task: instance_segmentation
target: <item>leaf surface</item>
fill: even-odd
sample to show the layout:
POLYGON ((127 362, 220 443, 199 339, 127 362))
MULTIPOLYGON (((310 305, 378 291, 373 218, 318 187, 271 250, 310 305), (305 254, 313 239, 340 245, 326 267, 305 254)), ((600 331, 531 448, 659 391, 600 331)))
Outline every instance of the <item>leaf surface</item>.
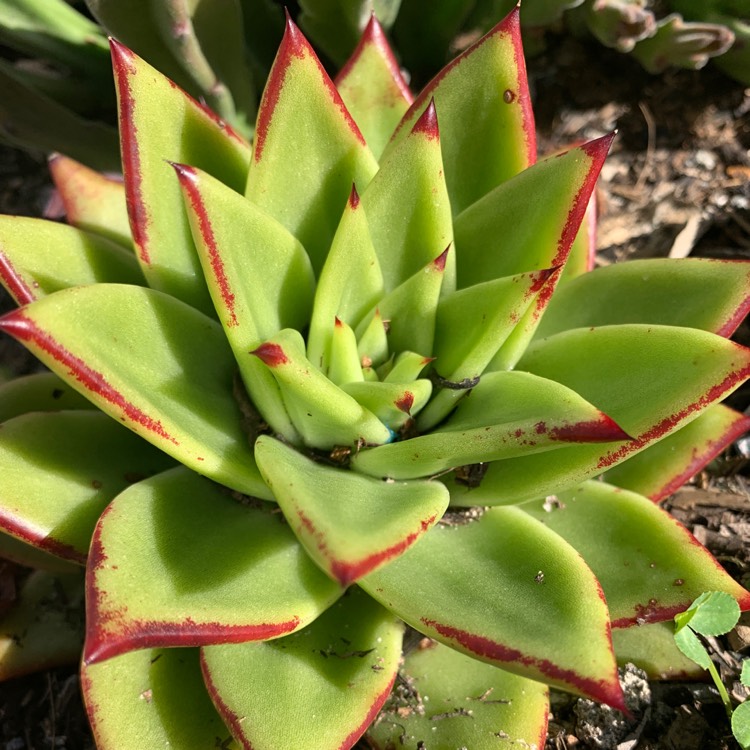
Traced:
POLYGON ((745 261, 686 258, 637 260, 596 269, 562 286, 553 297, 536 334, 538 338, 575 328, 632 323, 669 325, 701 329, 727 337, 731 335, 750 310, 750 264, 745 261))
POLYGON ((214 747, 217 742, 229 750, 237 750, 240 746, 234 741, 211 702, 202 680, 198 649, 145 649, 122 655, 102 663, 81 666, 81 688, 97 746, 101 750, 142 750, 146 748, 172 748, 179 750, 214 747))
POLYGON ((750 418, 722 404, 714 404, 693 421, 606 472, 604 477, 607 482, 644 495, 655 501, 659 501, 674 493, 732 443, 750 429, 750 418))
POLYGON ((290 636, 262 643, 203 647, 202 658, 206 681, 221 714, 245 747, 260 750, 291 748, 298 750, 349 750, 371 722, 387 697, 395 678, 401 653, 402 623, 361 591, 353 588, 308 627, 290 636))
POLYGON ((453 215, 457 215, 499 184, 525 169, 536 160, 535 129, 520 36, 519 9, 515 8, 504 20, 441 71, 421 92, 403 119, 384 155, 386 159, 407 135, 433 99, 441 122, 443 161, 453 215))
POLYGON ((44 551, 78 563, 85 563, 92 533, 101 512, 118 493, 133 483, 172 466, 173 460, 101 412, 90 410, 44 412, 32 412, 4 422, 0 431, 0 527, 15 537, 44 551))
POLYGON ((49 161, 50 173, 64 206, 67 222, 77 228, 103 236, 127 248, 132 248, 132 238, 128 219, 124 184, 121 179, 99 173, 76 161, 60 154, 54 154, 49 161))
POLYGON ((3 317, 0 327, 18 339, 57 374, 93 401, 97 406, 170 455, 199 472, 241 492, 269 498, 269 492, 261 480, 241 426, 240 413, 232 395, 232 381, 236 365, 219 324, 172 297, 149 289, 120 285, 98 285, 65 290, 3 317))
POLYGON ((437 750, 454 750, 458 747, 469 747, 473 750, 514 750, 520 747, 543 747, 547 735, 548 688, 541 683, 523 678, 466 656, 437 642, 424 639, 417 648, 407 654, 401 673, 401 685, 409 688, 398 687, 368 733, 368 738, 378 750, 394 747, 416 750, 421 746, 437 750))
POLYGON ((213 312, 194 247, 179 185, 169 162, 188 163, 208 172, 238 192, 243 191, 250 155, 250 146, 228 126, 186 94, 162 74, 124 46, 112 41, 112 51, 118 100, 121 147, 129 218, 137 255, 150 286, 170 294, 207 313, 213 312))
POLYGON ((308 252, 316 273, 320 272, 352 185, 365 186, 377 170, 377 162, 367 147, 363 137, 313 50, 298 28, 288 19, 285 33, 261 100, 257 124, 253 156, 247 180, 246 195, 280 222, 300 240, 308 252))
MULTIPOLYGON (((408 136, 382 160, 380 169, 362 195, 362 199, 374 247, 379 260, 387 292, 392 291, 428 264, 453 242, 453 234, 450 203, 445 182, 437 110, 431 102, 420 118, 411 126, 408 136)), ((455 288, 455 253, 447 258, 445 289, 449 291, 455 288)))
POLYGON ((49 372, 28 375, 13 379, 0 385, 0 423, 25 413, 33 411, 56 411, 82 409, 95 409, 94 405, 57 376, 49 372))
POLYGON ((373 13, 356 48, 335 79, 335 84, 344 102, 364 136, 369 147, 375 157, 380 157, 397 125, 413 101, 413 96, 402 74, 397 60, 377 17, 373 13))
POLYGON ((706 590, 723 590, 750 608, 750 594, 737 584, 683 526, 645 497, 599 482, 588 482, 574 489, 557 495, 558 501, 553 503, 537 500, 521 505, 522 509, 554 531, 579 551, 602 585, 608 603, 613 628, 669 620, 687 608, 696 597, 706 590))
MULTIPOLYGON (((574 486, 586 479, 598 475, 683 426, 738 387, 750 374, 750 351, 713 334, 697 330, 663 326, 624 325, 568 331, 534 343, 519 364, 519 368, 563 383, 610 415, 634 439, 603 448, 595 445, 573 446, 557 454, 554 464, 542 457, 526 456, 492 464, 480 484, 463 503, 480 504, 508 503, 545 496, 574 486)), ((459 496, 466 491, 456 489, 459 496)))
POLYGON ((607 607, 596 579, 579 555, 561 538, 516 508, 493 508, 476 520, 437 526, 397 560, 360 580, 360 586, 417 630, 460 651, 519 674, 618 706, 623 704, 611 647, 607 607))
POLYGON ((261 502, 241 503, 213 484, 182 467, 135 485, 118 496, 105 512, 94 535, 87 574, 88 619, 85 658, 89 664, 135 649, 162 646, 187 646, 269 639, 287 634, 303 627, 340 596, 341 589, 311 562, 284 521, 261 502))
POLYGON ((101 282, 119 282, 144 285, 144 278, 133 255, 120 246, 103 237, 55 222, 26 217, 0 216, 0 280, 18 304, 23 305, 64 288, 101 282))
POLYGON ((313 560, 330 576, 346 586, 402 554, 438 521, 447 507, 448 495, 443 485, 436 482, 411 482, 389 483, 315 462, 272 438, 261 436, 256 443, 256 459, 264 476, 292 529, 313 560))

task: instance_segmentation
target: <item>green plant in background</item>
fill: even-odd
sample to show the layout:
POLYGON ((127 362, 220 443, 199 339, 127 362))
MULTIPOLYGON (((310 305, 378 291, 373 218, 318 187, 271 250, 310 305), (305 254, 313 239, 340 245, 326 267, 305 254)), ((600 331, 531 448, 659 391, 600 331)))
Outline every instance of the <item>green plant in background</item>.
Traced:
MULTIPOLYGON (((711 658, 699 636, 709 637, 726 634, 736 626, 740 616, 740 609, 736 601, 725 593, 715 591, 701 594, 686 611, 675 616, 675 642, 680 650, 691 660, 708 671, 720 695, 732 727, 734 736, 743 748, 750 748, 750 702, 744 702, 733 710, 731 700, 711 658)), ((744 659, 742 666, 740 678, 742 685, 750 688, 750 659, 744 659)))
MULTIPOLYGON (((120 171, 106 34, 112 35, 213 110, 245 137, 251 137, 258 99, 284 28, 281 5, 273 0, 86 0, 86 6, 96 23, 63 0, 5 0, 0 6, 0 41, 14 52, 0 61, 0 140, 15 146, 62 152, 96 169, 120 171)), ((643 0, 525 0, 521 14, 529 48, 540 48, 545 31, 564 20, 576 32, 591 33, 607 45, 635 55, 650 72, 660 72, 669 66, 700 68, 713 56, 724 71, 746 84, 750 83, 748 24, 743 0, 669 0, 675 13, 659 19, 643 0)), ((333 65, 340 68, 349 56, 372 13, 395 40, 414 83, 422 85, 457 52, 484 33, 515 5, 515 0, 469 0, 433 2, 428 14, 419 0, 300 0, 298 23, 333 65)))
POLYGON ((112 43, 125 185, 59 156, 51 164, 72 226, 6 216, 0 222, 0 277, 20 307, 0 319, 0 328, 23 343, 53 370, 0 387, 0 546, 3 556, 40 568, 1 627, 7 676, 69 659, 80 631, 73 615, 82 584, 74 566, 85 566, 86 620, 82 686, 97 744, 103 750, 154 747, 350 748, 365 731, 373 747, 496 748, 545 743, 549 684, 623 708, 616 663, 633 660, 656 677, 695 671, 671 641, 670 620, 705 589, 725 591, 748 609, 750 596, 657 504, 747 428, 750 420, 718 402, 750 376, 750 351, 728 340, 750 305, 746 264, 694 259, 640 261, 591 271, 589 200, 613 135, 538 161, 516 9, 413 97, 375 18, 333 84, 298 28, 289 20, 259 107, 253 145, 118 41, 112 43), (426 637, 401 661, 404 623, 426 637), (50 606, 43 623, 30 614, 39 600, 50 606))

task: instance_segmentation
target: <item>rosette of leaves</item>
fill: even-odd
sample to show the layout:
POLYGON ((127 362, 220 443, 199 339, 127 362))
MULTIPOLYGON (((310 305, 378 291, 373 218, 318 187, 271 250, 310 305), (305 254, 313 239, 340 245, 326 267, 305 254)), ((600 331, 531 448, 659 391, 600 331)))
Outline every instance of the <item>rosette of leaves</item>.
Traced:
MULTIPOLYGON (((550 685, 623 707, 616 662, 628 659, 661 676, 688 672, 671 638, 670 620, 704 590, 722 590, 750 608, 750 596, 657 503, 748 427, 748 420, 719 402, 750 375, 750 352, 727 339, 748 310, 748 267, 742 263, 687 259, 642 261, 592 271, 590 199, 612 135, 538 161, 516 9, 413 98, 375 19, 334 83, 291 21, 264 90, 252 145, 120 43, 112 42, 125 185, 58 156, 51 164, 72 226, 5 216, 0 223, 0 276, 20 307, 0 320, 1 329, 26 344, 53 372, 14 382, 0 390, 0 518, 3 555, 58 571, 40 574, 48 587, 80 585, 70 566, 85 566, 86 624, 82 685, 97 744, 103 750, 151 747, 350 748, 366 730, 372 747, 491 748, 544 744, 550 685), (418 648, 402 648, 405 626, 422 635, 418 648)), ((13 674, 63 657, 45 644, 13 674)), ((24 612, 1 628, 17 634, 24 612)))

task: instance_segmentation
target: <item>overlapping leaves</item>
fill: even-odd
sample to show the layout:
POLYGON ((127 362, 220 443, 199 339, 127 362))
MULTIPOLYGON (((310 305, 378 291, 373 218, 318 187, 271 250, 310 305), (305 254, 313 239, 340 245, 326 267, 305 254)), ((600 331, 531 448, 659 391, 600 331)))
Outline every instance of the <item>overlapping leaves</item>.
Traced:
MULTIPOLYGON (((249 747, 349 748, 377 715, 397 674, 402 621, 436 640, 409 657, 403 669, 418 692, 386 707, 371 735, 374 745, 389 746, 394 712, 404 721, 401 744, 421 745, 425 699, 478 707, 473 735, 448 721, 430 735, 430 747, 499 747, 541 739, 546 723, 546 695, 532 678, 621 706, 610 628, 668 619, 703 588, 726 590, 748 607, 750 599, 679 526, 642 496, 582 481, 603 473, 654 498, 703 464, 747 423, 717 402, 750 375, 750 353, 725 339, 748 309, 747 274, 738 264, 649 262, 572 277, 563 270, 572 252, 581 267, 577 239, 611 135, 538 163, 515 11, 434 80, 413 102, 375 20, 334 87, 298 28, 289 24, 261 104, 254 149, 129 51, 114 43, 126 185, 100 185, 102 202, 76 204, 78 229, 55 228, 64 252, 57 266, 28 251, 42 229, 8 221, 0 234, 0 275, 23 307, 2 319, 2 328, 24 342, 58 375, 15 388, 22 410, 5 409, 0 441, 0 525, 17 540, 86 564, 88 613, 83 682, 94 731, 103 750, 171 744, 190 748, 213 736, 249 747), (121 217, 126 194, 136 254, 120 234, 99 239, 102 215, 121 217), (61 492, 54 503, 21 502, 30 470, 61 492), (666 293, 691 296, 705 274, 713 281, 695 309, 675 306, 666 293), (492 691, 513 698, 513 714, 492 707, 492 691), (81 407, 69 385, 110 416, 81 407), (652 468, 666 444, 672 460, 658 471, 652 468), (364 81, 371 81, 388 106, 377 107, 364 81), (97 441, 101 463, 80 458, 97 441), (190 707, 192 725, 180 725, 180 703, 190 707)), ((642 647, 623 640, 626 655, 667 672, 658 631, 642 647)))

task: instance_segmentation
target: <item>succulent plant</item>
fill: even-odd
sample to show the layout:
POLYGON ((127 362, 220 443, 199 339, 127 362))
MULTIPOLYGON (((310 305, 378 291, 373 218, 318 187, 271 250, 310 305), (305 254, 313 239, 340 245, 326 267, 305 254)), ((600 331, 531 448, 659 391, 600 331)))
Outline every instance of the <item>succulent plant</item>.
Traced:
POLYGON ((52 370, 0 388, 0 548, 6 557, 49 569, 30 581, 12 623, 2 622, 14 674, 68 656, 77 630, 67 613, 81 586, 71 567, 85 565, 86 625, 81 683, 97 744, 103 750, 151 747, 350 748, 365 731, 372 748, 493 748, 544 745, 550 685, 624 708, 616 661, 635 661, 657 676, 690 671, 672 642, 670 620, 704 590, 724 591, 750 609, 750 597, 658 503, 748 427, 749 420, 719 402, 750 375, 750 352, 728 339, 750 306, 746 264, 695 259, 639 261, 592 271, 590 199, 613 134, 538 161, 516 9, 412 97, 375 18, 334 83, 290 19, 261 100, 253 145, 122 44, 112 42, 125 185, 57 156, 52 168, 73 226, 6 216, 0 222, 0 276, 20 307, 0 319, 0 328, 23 343, 52 370), (20 623, 30 624, 30 606, 51 591, 63 602, 35 632, 43 645, 24 659, 20 623), (54 649, 42 643, 51 630, 65 641, 54 649))

